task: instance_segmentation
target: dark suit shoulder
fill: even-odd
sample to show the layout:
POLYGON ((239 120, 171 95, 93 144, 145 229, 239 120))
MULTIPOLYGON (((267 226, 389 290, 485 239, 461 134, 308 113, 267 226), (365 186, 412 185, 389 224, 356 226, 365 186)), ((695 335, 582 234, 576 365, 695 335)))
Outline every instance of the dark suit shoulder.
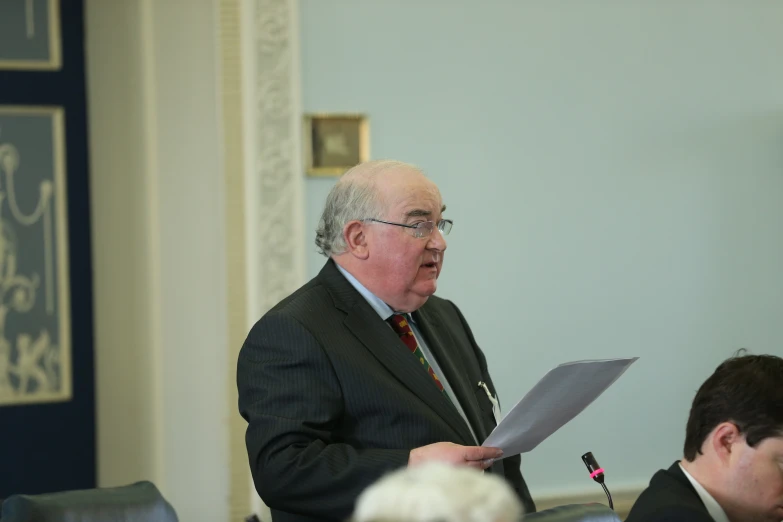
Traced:
POLYGON ((329 286, 320 277, 316 277, 289 295, 264 314, 256 324, 255 328, 262 328, 267 325, 271 325, 278 322, 292 319, 311 333, 315 333, 328 323, 341 322, 343 316, 335 305, 329 286))
POLYGON ((457 320, 464 325, 465 321, 461 313, 455 304, 450 300, 434 295, 430 296, 421 308, 427 311, 437 313, 442 319, 457 320))
POLYGON ((439 310, 444 309, 453 310, 454 306, 450 300, 440 297, 436 295, 431 295, 427 300, 423 306, 428 307, 439 310))
POLYGON ((317 303, 321 303, 328 298, 328 291, 318 279, 314 278, 287 296, 268 311, 267 314, 284 313, 295 315, 307 314, 312 311, 314 307, 317 303))
POLYGON ((258 347, 264 346, 264 352, 270 355, 272 346, 287 353, 295 347, 302 354, 307 353, 312 354, 323 351, 317 333, 321 328, 319 321, 335 320, 330 314, 334 314, 335 310, 324 305, 329 299, 327 289, 314 278, 282 300, 258 319, 248 333, 240 353, 239 364, 254 353, 259 357, 258 347))
POLYGON ((679 463, 675 463, 668 470, 659 470, 652 478, 649 485, 642 493, 635 503, 630 512, 626 522, 674 522, 678 521, 699 522, 714 522, 694 488, 679 467, 679 463))

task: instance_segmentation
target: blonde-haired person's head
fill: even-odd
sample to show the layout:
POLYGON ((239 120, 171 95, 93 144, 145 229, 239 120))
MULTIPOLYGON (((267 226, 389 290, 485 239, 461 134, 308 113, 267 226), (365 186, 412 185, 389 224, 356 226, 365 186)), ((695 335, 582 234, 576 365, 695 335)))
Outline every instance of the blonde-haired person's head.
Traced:
POLYGON ((517 522, 522 519, 523 509, 518 497, 505 480, 497 476, 466 467, 457 467, 442 463, 427 463, 419 466, 402 469, 389 474, 366 489, 358 498, 351 522, 517 522))

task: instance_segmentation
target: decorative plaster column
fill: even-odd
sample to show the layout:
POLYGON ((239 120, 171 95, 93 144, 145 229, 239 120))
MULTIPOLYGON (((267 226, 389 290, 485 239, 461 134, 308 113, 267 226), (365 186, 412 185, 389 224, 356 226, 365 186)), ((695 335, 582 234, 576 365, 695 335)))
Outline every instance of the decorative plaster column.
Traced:
POLYGON ((271 307, 303 283, 305 274, 304 241, 303 173, 301 158, 301 105, 300 101, 297 4, 295 0, 220 0, 220 42, 224 169, 226 205, 226 237, 228 296, 228 360, 230 467, 230 520, 241 520, 251 512, 261 515, 268 512, 257 496, 250 475, 244 440, 246 422, 237 413, 236 364, 238 353, 250 327, 271 307))

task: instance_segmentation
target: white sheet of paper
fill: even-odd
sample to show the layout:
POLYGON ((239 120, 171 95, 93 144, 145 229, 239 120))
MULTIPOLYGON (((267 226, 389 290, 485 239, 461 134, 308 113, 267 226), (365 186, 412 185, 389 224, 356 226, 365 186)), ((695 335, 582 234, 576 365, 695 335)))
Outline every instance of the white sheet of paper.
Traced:
POLYGON ((497 447, 502 449, 504 453, 503 458, 530 451, 581 412, 619 378, 638 357, 634 358, 578 361, 561 364, 548 372, 502 419, 482 445, 486 447, 497 447))

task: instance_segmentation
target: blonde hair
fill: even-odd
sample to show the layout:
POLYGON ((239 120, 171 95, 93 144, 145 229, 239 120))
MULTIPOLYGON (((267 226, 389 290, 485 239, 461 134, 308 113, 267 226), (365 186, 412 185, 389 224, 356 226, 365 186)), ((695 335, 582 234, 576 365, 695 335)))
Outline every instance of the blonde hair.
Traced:
POLYGON ((390 473, 368 488, 359 496, 351 522, 516 522, 522 519, 523 508, 516 494, 505 480, 497 476, 466 467, 459 467, 441 463, 429 463, 403 469, 390 473))

